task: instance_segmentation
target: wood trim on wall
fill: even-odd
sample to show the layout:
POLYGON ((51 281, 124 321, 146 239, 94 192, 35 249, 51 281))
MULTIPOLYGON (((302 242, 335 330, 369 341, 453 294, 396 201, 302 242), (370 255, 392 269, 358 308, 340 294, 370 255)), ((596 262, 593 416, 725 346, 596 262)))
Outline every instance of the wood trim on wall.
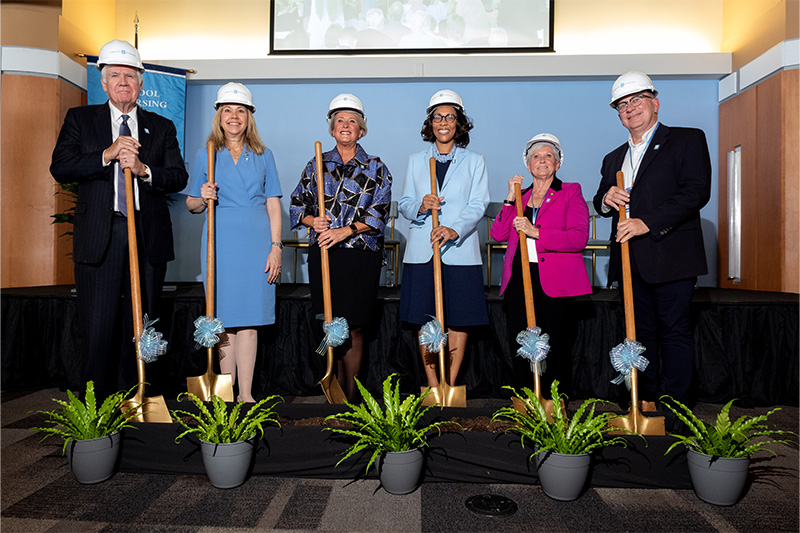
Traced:
POLYGON ((82 103, 81 91, 60 80, 51 78, 8 74, 3 74, 1 79, 2 87, 2 102, 0 109, 3 118, 0 136, 2 140, 2 192, 3 206, 1 220, 3 235, 0 251, 0 285, 4 288, 72 283, 70 258, 71 244, 57 237, 66 230, 59 225, 53 225, 51 216, 59 209, 56 192, 60 190, 49 172, 50 157, 67 108, 82 103))
POLYGON ((719 108, 719 200, 718 283, 721 288, 735 288, 800 293, 799 265, 800 253, 799 229, 800 175, 798 168, 798 145, 800 141, 798 130, 798 70, 780 72, 721 104, 719 108), (741 282, 737 284, 727 278, 728 258, 727 153, 741 145, 742 175, 741 282))

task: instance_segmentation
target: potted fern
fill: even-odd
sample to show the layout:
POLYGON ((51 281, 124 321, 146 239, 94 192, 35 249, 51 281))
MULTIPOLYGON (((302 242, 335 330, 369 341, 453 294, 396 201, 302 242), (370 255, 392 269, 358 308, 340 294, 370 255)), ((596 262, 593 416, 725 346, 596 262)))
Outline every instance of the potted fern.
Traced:
POLYGON ((200 441, 204 466, 211 483, 215 488, 233 488, 243 484, 252 466, 258 438, 262 438, 264 433, 263 426, 270 423, 280 426, 278 415, 273 408, 284 400, 279 396, 270 396, 256 403, 243 413, 244 402, 238 402, 230 408, 220 397, 212 394, 210 400, 210 407, 192 393, 184 393, 178 396, 178 400, 188 399, 196 406, 198 413, 193 413, 181 410, 171 410, 171 416, 184 428, 174 441, 178 444, 182 438, 190 434, 196 436, 200 441))
MULTIPOLYGON (((612 432, 620 429, 610 427, 610 420, 619 416, 611 412, 596 411, 596 404, 608 403, 598 399, 586 399, 570 419, 562 409, 556 409, 550 422, 544 407, 534 392, 524 387, 521 394, 511 387, 506 386, 525 408, 523 413, 512 407, 504 407, 495 412, 493 420, 501 419, 511 423, 507 431, 519 434, 524 447, 526 438, 535 448, 530 460, 535 458, 539 480, 545 493, 554 500, 569 501, 577 499, 584 487, 591 465, 591 452, 600 448, 619 444, 626 446, 626 440, 620 436, 608 436, 612 432)), ((551 386, 551 396, 554 405, 561 405, 568 397, 558 392, 558 381, 554 380, 551 386)))
POLYGON ((322 429, 357 439, 346 451, 336 466, 355 454, 365 450, 371 453, 365 472, 377 461, 379 478, 384 489, 391 494, 407 494, 414 491, 419 485, 423 464, 422 448, 428 445, 427 438, 432 429, 441 433, 440 426, 453 423, 443 421, 421 425, 421 419, 432 406, 423 406, 423 399, 430 393, 430 389, 421 395, 410 395, 401 401, 399 380, 392 384, 397 375, 392 373, 383 381, 383 408, 356 378, 356 383, 364 404, 358 405, 347 403, 348 411, 328 416, 324 422, 335 421, 348 423, 348 427, 327 426, 322 429))
POLYGON ((46 415, 49 427, 35 427, 31 430, 45 433, 44 439, 52 436, 61 438, 64 442, 62 453, 67 455, 71 469, 78 482, 85 484, 92 484, 104 481, 112 476, 116 469, 120 452, 121 432, 123 428, 133 428, 126 414, 120 408, 136 387, 124 392, 120 391, 112 394, 103 400, 98 409, 93 381, 87 381, 83 402, 70 391, 67 391, 68 400, 51 399, 60 406, 52 411, 37 411, 37 413, 46 415))
POLYGON ((664 404, 689 430, 689 436, 673 435, 677 440, 665 453, 682 443, 687 449, 687 462, 691 481, 696 494, 702 500, 719 506, 730 506, 738 502, 745 488, 751 455, 763 451, 777 455, 769 446, 775 444, 794 444, 791 440, 774 438, 781 435, 796 435, 792 432, 770 429, 767 423, 768 417, 781 409, 776 407, 765 414, 756 416, 742 416, 732 423, 729 412, 735 399, 725 404, 717 415, 714 425, 700 420, 691 409, 669 396, 663 396, 664 404))

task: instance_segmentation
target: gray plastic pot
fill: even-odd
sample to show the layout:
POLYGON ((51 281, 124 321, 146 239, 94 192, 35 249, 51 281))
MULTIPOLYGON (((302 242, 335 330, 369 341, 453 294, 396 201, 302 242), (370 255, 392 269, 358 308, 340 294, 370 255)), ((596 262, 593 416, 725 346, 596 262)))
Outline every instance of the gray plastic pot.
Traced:
POLYGON ((121 441, 121 430, 108 436, 86 440, 72 440, 67 443, 66 451, 71 469, 77 481, 83 484, 95 484, 106 480, 113 476, 117 468, 121 441))
POLYGON ((724 506, 731 506, 738 502, 743 492, 746 483, 750 461, 750 457, 738 458, 713 457, 687 448, 687 462, 691 481, 696 495, 702 500, 715 505, 724 506))
POLYGON ((223 489, 232 488, 242 485, 246 479, 252 467, 257 441, 254 437, 248 440, 239 442, 219 444, 201 441, 202 457, 205 469, 212 486, 223 489))
POLYGON ((385 452, 379 460, 379 478, 384 489, 390 494, 401 495, 413 492, 419 485, 424 461, 424 457, 421 448, 400 452, 385 452))
POLYGON ((551 498, 561 501, 571 501, 577 499, 583 490, 590 470, 591 462, 590 454, 567 455, 545 450, 535 456, 539 480, 544 491, 551 498))

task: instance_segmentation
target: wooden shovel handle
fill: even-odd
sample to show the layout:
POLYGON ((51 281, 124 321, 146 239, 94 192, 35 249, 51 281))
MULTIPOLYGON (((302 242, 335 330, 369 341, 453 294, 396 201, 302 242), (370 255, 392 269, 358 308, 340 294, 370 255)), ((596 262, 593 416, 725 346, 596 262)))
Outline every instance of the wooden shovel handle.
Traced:
MULTIPOLYGON (((621 244, 621 255, 623 271, 623 293, 624 309, 626 329, 626 337, 632 340, 636 340, 636 334, 632 282, 629 240, 621 244)), ((620 189, 624 189, 624 175, 622 171, 618 171, 616 175, 617 185, 620 189)), ((626 207, 622 205, 619 209, 619 222, 623 221, 627 219, 626 207)))
MULTIPOLYGON (((325 322, 329 322, 333 319, 331 291, 330 284, 330 274, 328 250, 320 245, 323 296, 324 312, 324 318, 325 322)), ((324 186, 324 175, 322 155, 322 145, 318 140, 315 144, 316 171, 317 179, 318 201, 319 216, 322 217, 326 216, 324 186)))
POLYGON ((131 296, 134 331, 136 342, 136 357, 138 381, 138 387, 134 397, 139 404, 143 401, 144 391, 144 361, 138 357, 139 347, 138 339, 143 331, 143 315, 142 310, 140 278, 138 260, 138 251, 135 221, 135 208, 131 169, 124 168, 126 199, 130 279, 131 283, 131 296))
MULTIPOLYGON (((436 317, 444 329, 443 281, 442 283, 442 269, 440 244, 438 240, 433 245, 433 259, 434 279, 435 301, 436 317)), ((436 161, 432 156, 429 161, 430 165, 430 174, 431 194, 437 196, 436 161)), ((432 229, 439 227, 438 210, 432 210, 432 229)))
MULTIPOLYGON (((212 200, 207 203, 207 238, 206 277, 206 316, 214 316, 215 310, 214 300, 215 290, 215 201, 212 200)), ((215 150, 213 141, 209 141, 207 145, 208 163, 208 183, 213 183, 215 180, 215 150)))
MULTIPOLYGON (((533 294, 528 251, 527 235, 520 229, 519 234, 520 255, 525 302, 527 323, 527 327, 535 327, 536 323, 533 294)), ((518 218, 524 216, 524 208, 522 198, 520 183, 514 183, 515 197, 515 201, 518 218)))

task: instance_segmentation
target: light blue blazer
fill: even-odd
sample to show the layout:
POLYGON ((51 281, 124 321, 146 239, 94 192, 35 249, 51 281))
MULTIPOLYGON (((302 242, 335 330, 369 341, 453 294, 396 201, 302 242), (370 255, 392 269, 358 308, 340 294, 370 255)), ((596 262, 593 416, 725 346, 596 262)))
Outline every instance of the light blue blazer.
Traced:
MULTIPOLYGON (((442 262, 449 265, 478 265, 482 264, 477 226, 484 214, 489 201, 488 175, 484 156, 456 146, 455 155, 448 169, 438 196, 443 196, 439 218, 439 224, 453 229, 460 235, 456 241, 449 241, 442 246, 442 262)), ((433 218, 430 212, 417 216, 424 196, 431 193, 429 160, 433 153, 433 143, 427 150, 410 156, 402 195, 398 207, 403 216, 411 221, 403 262, 424 264, 433 257, 433 249, 430 240, 433 218)))

